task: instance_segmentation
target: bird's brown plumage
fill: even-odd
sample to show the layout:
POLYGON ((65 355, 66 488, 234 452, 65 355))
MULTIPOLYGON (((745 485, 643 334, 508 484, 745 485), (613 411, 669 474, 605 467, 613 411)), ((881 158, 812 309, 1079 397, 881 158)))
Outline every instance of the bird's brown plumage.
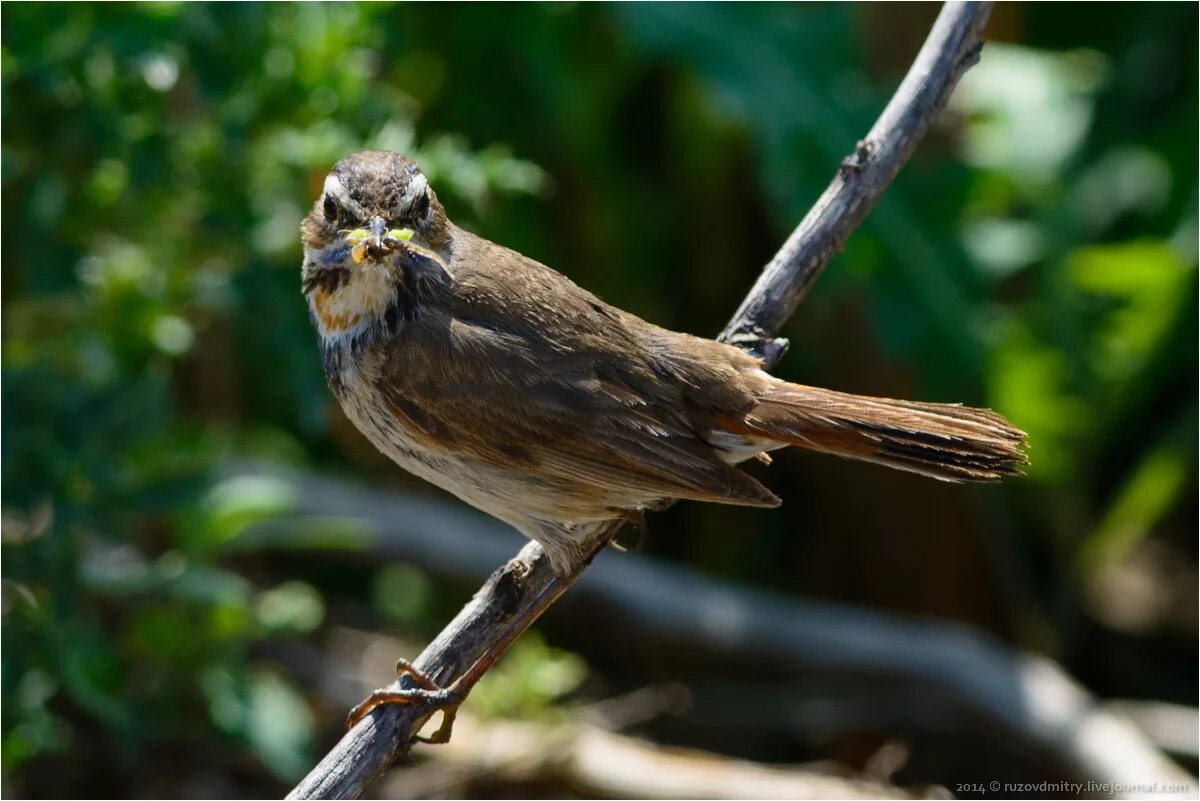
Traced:
POLYGON ((544 265, 457 228, 446 219, 431 189, 424 200, 411 186, 392 184, 419 174, 407 159, 378 153, 352 157, 336 167, 334 191, 363 214, 389 214, 416 233, 377 263, 348 267, 338 259, 339 236, 320 200, 305 224, 307 290, 334 389, 351 419, 391 458, 543 542, 561 572, 574 560, 572 525, 614 519, 677 498, 761 506, 777 505, 775 495, 735 464, 758 453, 789 444, 951 480, 989 480, 1016 473, 1024 463, 1024 435, 993 412, 965 407, 862 397, 787 383, 764 373, 758 360, 728 345, 663 329, 611 306, 544 265), (351 331, 322 328, 336 302, 338 313, 378 321, 351 331), (326 269, 350 270, 330 286, 319 277, 326 269))

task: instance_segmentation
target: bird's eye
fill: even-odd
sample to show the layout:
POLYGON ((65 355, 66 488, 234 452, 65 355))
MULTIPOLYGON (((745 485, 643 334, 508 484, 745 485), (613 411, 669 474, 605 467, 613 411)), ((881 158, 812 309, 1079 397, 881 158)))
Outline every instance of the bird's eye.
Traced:
POLYGON ((337 221, 339 214, 339 207, 331 194, 325 194, 323 202, 323 212, 326 222, 332 224, 337 221))
POLYGON ((422 192, 420 196, 414 200, 411 208, 411 212, 414 218, 419 220, 424 218, 428 212, 430 203, 428 192, 422 192))

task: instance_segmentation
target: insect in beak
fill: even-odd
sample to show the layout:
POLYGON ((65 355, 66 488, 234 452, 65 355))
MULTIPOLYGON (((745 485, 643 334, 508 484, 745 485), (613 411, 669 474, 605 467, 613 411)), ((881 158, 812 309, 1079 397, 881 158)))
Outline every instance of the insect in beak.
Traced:
POLYGON ((379 215, 371 218, 366 228, 359 228, 346 232, 346 239, 351 245, 351 255, 356 264, 361 264, 367 259, 377 260, 411 239, 413 235, 412 229, 387 229, 385 221, 379 215))

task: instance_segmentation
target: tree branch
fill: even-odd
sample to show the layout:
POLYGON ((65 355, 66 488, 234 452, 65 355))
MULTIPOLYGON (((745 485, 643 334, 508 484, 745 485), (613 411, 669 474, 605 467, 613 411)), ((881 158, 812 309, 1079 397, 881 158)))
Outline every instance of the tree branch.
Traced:
POLYGON ((962 74, 978 60, 982 44, 979 37, 989 15, 991 3, 946 3, 901 85, 868 134, 842 162, 832 182, 766 267, 719 339, 757 353, 772 367, 786 351, 787 340, 770 338, 781 329, 834 254, 840 251, 849 235, 875 205, 945 105, 962 74))
MULTIPOLYGON (((886 189, 944 105, 962 73, 976 61, 980 47, 979 35, 990 11, 990 2, 945 3, 926 41, 900 87, 868 135, 842 163, 832 183, 765 270, 720 338, 759 355, 772 367, 785 352, 787 341, 772 338, 792 313, 809 286, 886 189)), ((480 659, 503 648, 507 624, 523 611, 555 599, 571 585, 612 536, 615 526, 599 525, 586 532, 591 556, 567 579, 557 581, 539 545, 530 541, 513 559, 494 573, 474 597, 415 661, 415 666, 441 686, 449 686, 480 659)), ((380 707, 345 735, 288 797, 293 798, 356 798, 401 754, 406 752, 430 713, 418 707, 394 705, 380 707)))

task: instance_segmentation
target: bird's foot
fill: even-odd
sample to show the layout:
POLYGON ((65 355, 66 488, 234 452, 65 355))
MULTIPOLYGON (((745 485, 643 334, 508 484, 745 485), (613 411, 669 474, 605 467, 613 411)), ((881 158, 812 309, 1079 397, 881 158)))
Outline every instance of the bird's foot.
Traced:
POLYGON ((430 712, 442 711, 442 722, 438 729, 429 737, 416 736, 418 741, 430 744, 441 744, 449 742, 458 708, 466 697, 453 687, 441 688, 404 658, 397 659, 396 670, 400 677, 408 676, 417 687, 395 690, 386 688, 376 690, 351 710, 347 719, 347 730, 351 729, 378 707, 390 704, 403 704, 418 707, 430 712))

